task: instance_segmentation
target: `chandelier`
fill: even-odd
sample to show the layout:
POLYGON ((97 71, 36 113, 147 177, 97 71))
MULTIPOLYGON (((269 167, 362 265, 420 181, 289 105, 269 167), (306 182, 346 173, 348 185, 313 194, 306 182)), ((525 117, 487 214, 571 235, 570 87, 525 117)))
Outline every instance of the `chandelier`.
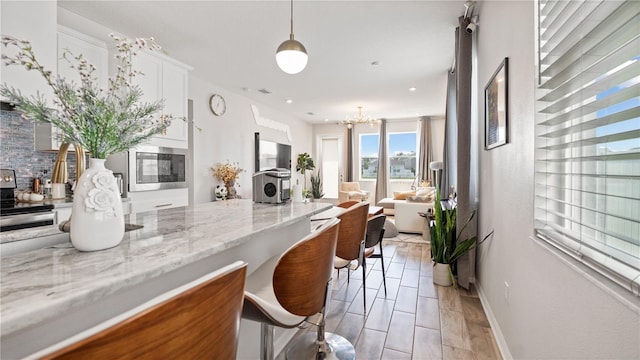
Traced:
POLYGON ((355 124, 368 124, 373 127, 373 124, 378 122, 378 119, 374 118, 373 118, 362 113, 362 106, 358 106, 358 114, 353 116, 349 117, 345 120, 340 121, 339 124, 343 124, 347 125, 348 128, 350 128, 355 124))

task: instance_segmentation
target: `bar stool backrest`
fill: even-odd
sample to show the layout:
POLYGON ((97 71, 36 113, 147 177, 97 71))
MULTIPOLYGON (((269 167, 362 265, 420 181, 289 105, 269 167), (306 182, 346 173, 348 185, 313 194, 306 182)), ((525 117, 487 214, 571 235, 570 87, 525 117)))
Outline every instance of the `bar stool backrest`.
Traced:
POLYGON ((334 217, 317 230, 289 248, 280 258, 275 268, 273 276, 273 289, 279 303, 288 311, 299 316, 310 316, 320 312, 324 307, 328 282, 330 281, 333 269, 333 262, 336 249, 337 236, 340 221, 334 217))
POLYGON ((368 219, 367 227, 366 232, 366 236, 365 247, 370 248, 378 244, 382 239, 384 232, 384 226, 386 219, 386 215, 380 214, 382 215, 377 215, 368 219))
POLYGON ((247 265, 244 261, 235 263, 200 278, 186 285, 161 295, 126 313, 107 321, 76 336, 43 352, 45 356, 36 354, 35 358, 52 359, 200 359, 206 358, 234 359, 236 355, 247 265))
POLYGON ((337 218, 341 220, 341 225, 339 231, 337 248, 335 256, 345 260, 353 260, 360 259, 361 248, 360 246, 365 237, 368 215, 369 203, 365 202, 359 204, 353 205, 337 218))

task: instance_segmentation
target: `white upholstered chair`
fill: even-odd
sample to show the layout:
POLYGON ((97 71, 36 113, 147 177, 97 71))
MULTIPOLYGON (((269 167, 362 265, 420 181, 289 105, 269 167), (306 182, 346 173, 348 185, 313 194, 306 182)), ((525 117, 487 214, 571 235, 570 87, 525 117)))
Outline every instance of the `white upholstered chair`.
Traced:
POLYGON ((359 182, 341 182, 340 186, 338 198, 338 202, 341 203, 346 202, 352 200, 365 201, 369 198, 369 191, 360 190, 360 186, 359 182))

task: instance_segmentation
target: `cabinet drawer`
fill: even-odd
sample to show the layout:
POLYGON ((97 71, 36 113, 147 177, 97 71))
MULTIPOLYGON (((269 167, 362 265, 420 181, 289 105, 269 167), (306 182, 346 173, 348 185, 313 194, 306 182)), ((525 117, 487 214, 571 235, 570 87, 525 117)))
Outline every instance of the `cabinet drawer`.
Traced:
POLYGON ((137 213, 147 211, 166 209, 188 205, 188 189, 184 188, 182 189, 170 189, 153 191, 149 191, 129 193, 129 196, 131 208, 131 213, 137 213))

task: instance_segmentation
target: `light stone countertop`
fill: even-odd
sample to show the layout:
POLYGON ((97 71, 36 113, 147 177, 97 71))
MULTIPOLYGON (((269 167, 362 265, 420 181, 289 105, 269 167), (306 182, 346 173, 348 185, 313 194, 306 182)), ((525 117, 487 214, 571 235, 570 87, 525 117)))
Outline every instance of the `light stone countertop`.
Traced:
POLYGON ((250 241, 257 234, 267 231, 276 231, 330 208, 331 204, 318 202, 304 203, 291 203, 276 205, 254 203, 250 200, 229 200, 200 204, 194 206, 139 213, 125 216, 125 222, 143 225, 142 229, 125 233, 122 243, 115 248, 93 252, 80 252, 67 246, 60 248, 47 248, 10 256, 3 257, 0 266, 0 335, 5 336, 114 293, 250 241))
MULTIPOLYGON (((0 232, 0 244, 30 239, 47 236, 64 234, 59 228, 57 224, 56 225, 42 226, 30 228, 0 232)), ((65 199, 53 200, 45 200, 44 204, 54 204, 54 209, 67 208, 72 207, 74 201, 70 198, 65 199)), ((123 198, 122 200, 125 204, 131 200, 128 198, 123 198)), ((58 218, 59 224, 63 219, 58 218)))

